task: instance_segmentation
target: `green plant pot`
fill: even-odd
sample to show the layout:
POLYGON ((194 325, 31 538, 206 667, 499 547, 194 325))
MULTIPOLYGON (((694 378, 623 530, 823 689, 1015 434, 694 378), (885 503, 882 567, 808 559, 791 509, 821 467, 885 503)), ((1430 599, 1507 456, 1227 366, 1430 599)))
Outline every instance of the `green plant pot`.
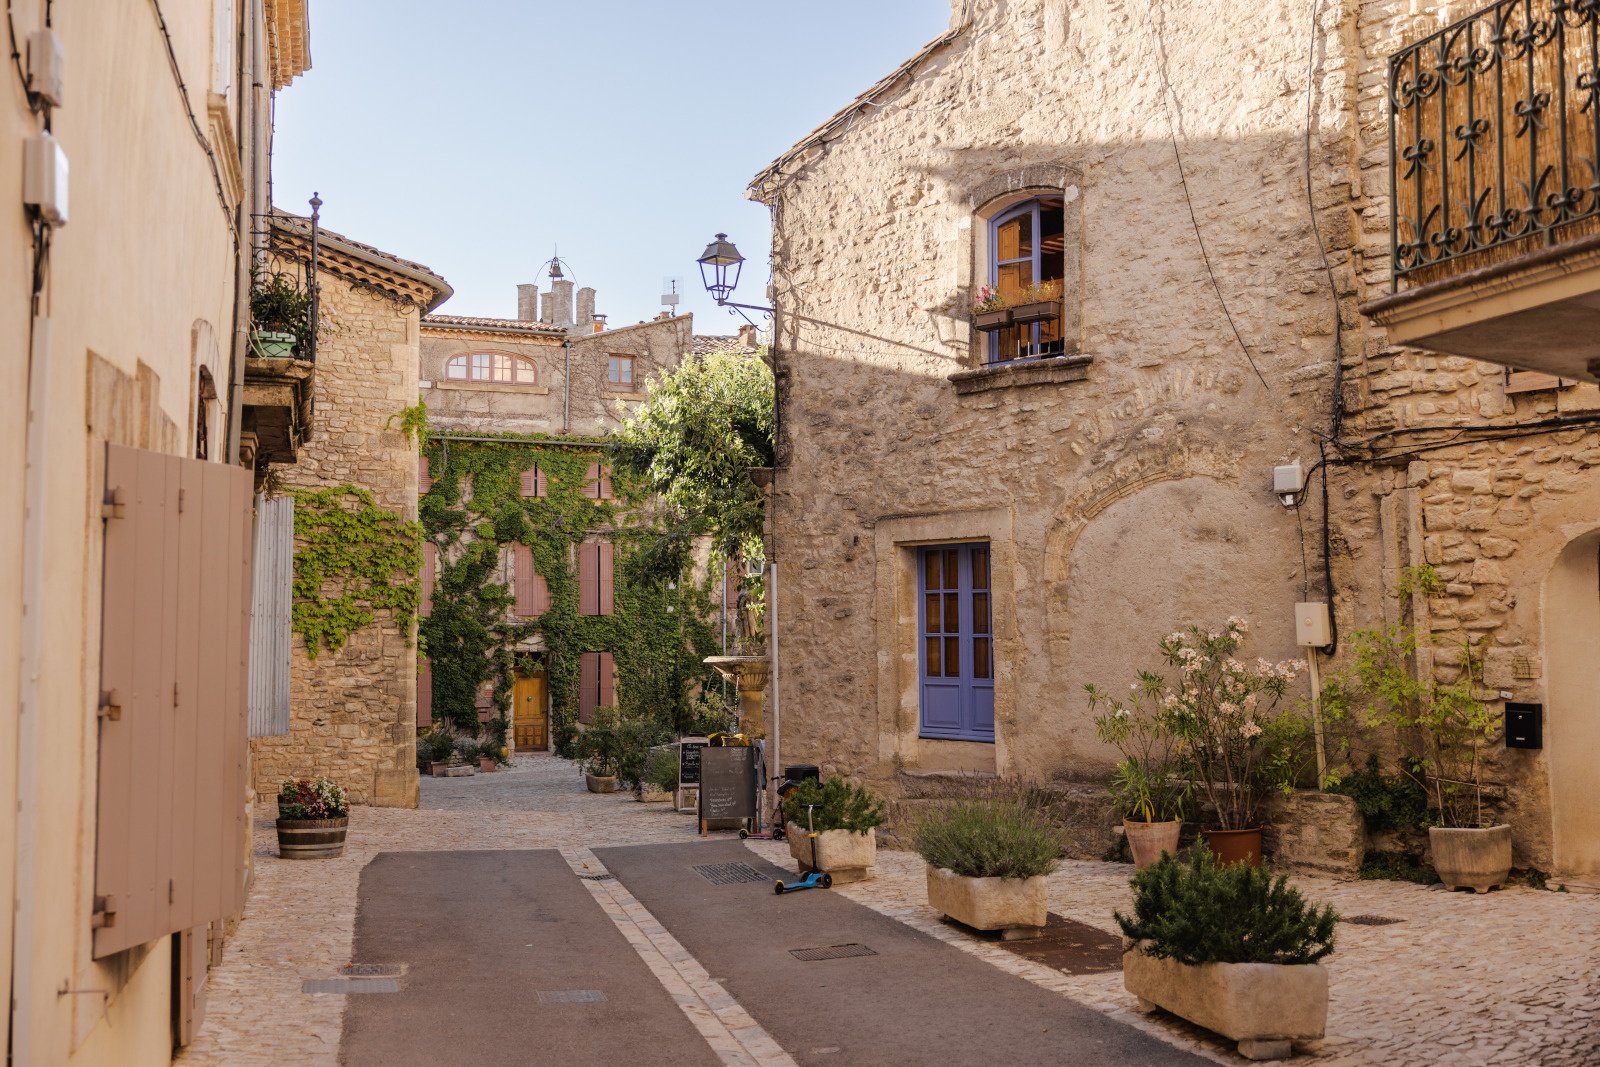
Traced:
POLYGON ((257 330, 252 333, 252 347, 258 356, 269 359, 279 359, 292 358, 298 341, 296 334, 285 332, 257 330))

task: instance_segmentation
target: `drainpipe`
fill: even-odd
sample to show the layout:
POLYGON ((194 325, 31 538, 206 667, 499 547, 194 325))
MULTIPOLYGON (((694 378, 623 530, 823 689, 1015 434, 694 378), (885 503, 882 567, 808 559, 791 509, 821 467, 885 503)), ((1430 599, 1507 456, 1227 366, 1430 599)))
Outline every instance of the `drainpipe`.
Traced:
POLYGON ((782 773, 780 750, 781 727, 779 693, 779 638, 777 621, 778 593, 778 564, 774 561, 769 563, 767 592, 770 635, 771 663, 769 683, 771 687, 771 764, 768 770, 768 784, 769 801, 775 822, 781 820, 781 815, 778 811, 777 787, 782 773))
POLYGON ((234 327, 231 354, 226 463, 238 466, 242 432, 243 399, 250 315, 249 297, 254 246, 253 223, 259 208, 259 192, 254 179, 258 170, 256 129, 259 118, 256 83, 260 73, 255 67, 256 44, 254 34, 256 5, 242 5, 240 38, 235 71, 235 87, 238 94, 237 138, 242 148, 241 170, 245 177, 245 195, 236 215, 234 327))
POLYGON ((564 361, 563 392, 563 434, 570 433, 570 371, 571 341, 569 337, 563 339, 564 361))

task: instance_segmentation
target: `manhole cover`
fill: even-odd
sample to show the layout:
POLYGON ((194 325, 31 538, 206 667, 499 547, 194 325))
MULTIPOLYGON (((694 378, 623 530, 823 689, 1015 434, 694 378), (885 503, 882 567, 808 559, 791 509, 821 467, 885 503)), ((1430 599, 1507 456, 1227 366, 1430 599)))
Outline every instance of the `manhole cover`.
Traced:
POLYGON ((595 881, 615 881, 615 876, 609 873, 591 874, 577 876, 582 880, 595 881))
POLYGON ((340 970, 341 975, 352 977, 400 978, 405 971, 401 965, 377 964, 352 964, 344 965, 340 970))
POLYGON ((791 955, 799 961, 816 961, 878 955, 870 947, 856 943, 845 944, 825 947, 794 949, 789 950, 791 955))
POLYGON ((746 863, 725 863, 697 865, 692 868, 714 885, 768 882, 769 878, 746 863))
POLYGON ((1071 975, 1093 974, 1121 970, 1123 950, 1121 938, 1094 927, 1050 912, 1043 935, 1037 939, 1014 941, 995 941, 997 945, 1022 957, 1071 975))
POLYGON ((603 992, 595 990, 555 990, 551 991, 538 991, 537 996, 538 1001, 543 1004, 577 1004, 606 1003, 608 998, 603 992))
POLYGON ((1403 919, 1374 915, 1363 915, 1342 917, 1341 921, 1350 924, 1368 926, 1385 926, 1403 922, 1403 919))
POLYGON ((302 983, 302 992, 308 994, 365 994, 398 992, 400 988, 399 982, 392 978, 347 978, 327 980, 307 980, 302 983))

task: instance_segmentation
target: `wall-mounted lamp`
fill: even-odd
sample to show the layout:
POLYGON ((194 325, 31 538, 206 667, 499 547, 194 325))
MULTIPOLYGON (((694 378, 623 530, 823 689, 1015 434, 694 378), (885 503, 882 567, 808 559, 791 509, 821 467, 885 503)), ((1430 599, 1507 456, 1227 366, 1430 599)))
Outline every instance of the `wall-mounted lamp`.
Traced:
POLYGON ((737 286, 742 270, 744 258, 725 233, 717 233, 698 261, 704 288, 715 300, 718 306, 741 309, 761 312, 768 314, 775 313, 773 308, 732 302, 728 298, 737 286))

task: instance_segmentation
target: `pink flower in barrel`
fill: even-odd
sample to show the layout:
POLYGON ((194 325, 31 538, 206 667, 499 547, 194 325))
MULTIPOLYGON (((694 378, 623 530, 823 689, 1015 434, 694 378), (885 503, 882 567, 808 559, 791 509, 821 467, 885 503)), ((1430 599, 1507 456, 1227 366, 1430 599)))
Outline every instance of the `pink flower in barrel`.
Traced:
POLYGON ((279 816, 276 823, 280 857, 288 859, 310 859, 342 856, 348 827, 348 797, 344 788, 327 777, 285 779, 278 795, 279 816))

